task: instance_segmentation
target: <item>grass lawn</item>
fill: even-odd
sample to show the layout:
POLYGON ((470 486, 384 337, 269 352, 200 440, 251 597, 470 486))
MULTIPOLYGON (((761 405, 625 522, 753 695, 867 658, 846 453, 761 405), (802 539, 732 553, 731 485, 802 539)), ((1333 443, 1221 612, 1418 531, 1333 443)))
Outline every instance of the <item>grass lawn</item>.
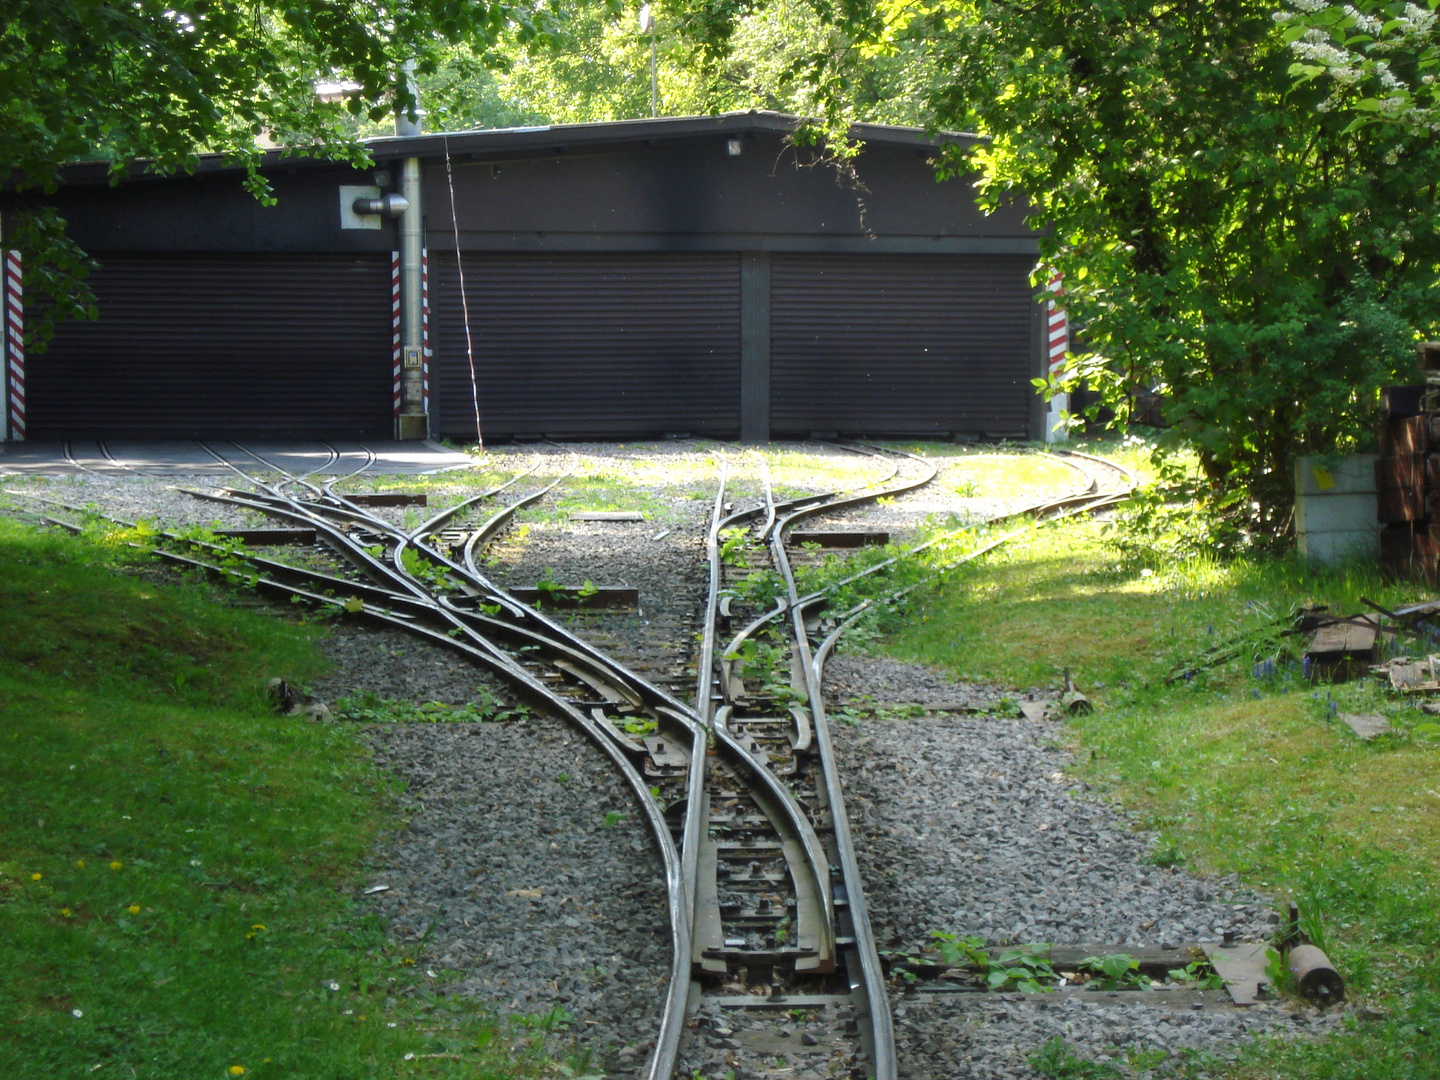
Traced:
POLYGON ((1355 999, 1373 1010, 1329 1042, 1251 1046, 1236 1064, 1202 1069, 1210 1076, 1371 1079, 1440 1077, 1440 744, 1431 717, 1372 682, 1312 686, 1292 662, 1304 640, 1277 635, 1295 603, 1327 603, 1342 613, 1362 611, 1361 594, 1389 607, 1433 595, 1421 586, 1385 583, 1367 566, 1317 573, 1292 560, 1219 565, 1201 560, 1151 571, 1123 568, 1102 527, 1085 519, 1040 526, 1002 550, 952 571, 889 627, 883 646, 896 657, 941 665, 958 678, 996 682, 1019 689, 1056 685, 1068 666, 1096 710, 1069 723, 1079 773, 1113 798, 1141 812, 1161 837, 1156 858, 1219 872, 1233 872, 1280 900, 1298 899, 1310 933, 1335 961, 1355 999), (1234 640, 1238 658, 1171 685, 1165 679, 1215 644, 1234 640), (1380 712, 1397 732, 1364 744, 1336 717, 1338 712, 1380 712))
POLYGON ((474 1077, 555 1075, 538 1047, 545 1034, 523 1025, 499 1026, 471 1005, 444 995, 356 898, 376 836, 395 821, 392 780, 372 767, 352 728, 274 716, 262 692, 272 674, 302 680, 320 669, 311 627, 227 607, 205 585, 156 585, 113 546, 29 531, 0 518, 0 843, 0 1075, 9 1080, 88 1076, 131 1079, 474 1077))

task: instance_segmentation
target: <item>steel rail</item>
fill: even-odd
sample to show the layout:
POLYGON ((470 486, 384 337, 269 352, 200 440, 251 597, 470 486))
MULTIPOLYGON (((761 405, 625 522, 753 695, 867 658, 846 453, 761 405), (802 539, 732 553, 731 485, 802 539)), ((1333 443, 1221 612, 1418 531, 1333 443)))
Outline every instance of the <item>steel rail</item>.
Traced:
MULTIPOLYGON (((344 516, 375 531, 392 544, 391 566, 374 557, 363 546, 325 519, 335 508, 308 505, 285 495, 279 484, 267 487, 271 499, 248 498, 240 494, 200 495, 307 522, 360 571, 385 586, 409 591, 431 615, 440 615, 452 624, 444 639, 458 629, 471 646, 504 655, 491 638, 523 639, 526 646, 539 649, 581 681, 602 691, 616 686, 634 705, 644 707, 656 724, 678 727, 690 746, 688 776, 704 776, 706 730, 684 705, 500 590, 481 574, 454 562, 414 533, 406 533, 353 506, 344 516), (475 590, 475 596, 497 601, 496 610, 511 615, 511 621, 467 611, 442 594, 424 595, 431 591, 408 572, 401 554, 407 546, 475 590)), ((527 674, 522 665, 512 662, 496 666, 503 675, 555 705, 563 702, 562 714, 583 722, 624 765, 627 779, 649 818, 665 863, 672 943, 671 986, 684 988, 667 994, 649 1074, 652 1080, 667 1080, 674 1070, 683 1027, 689 982, 694 874, 686 875, 665 815, 657 809, 649 787, 626 754, 646 752, 646 745, 629 740, 596 708, 593 720, 527 674)), ((694 839, 699 821, 692 816, 685 824, 685 835, 694 839)), ((406 619, 399 623, 409 628, 415 625, 406 619)), ((416 632, 437 633, 416 626, 416 632)))
MULTIPOLYGON (((1093 462, 1117 469, 1131 484, 1121 492, 1069 494, 988 519, 981 525, 991 525, 1026 516, 1041 518, 1072 516, 1108 508, 1127 499, 1139 480, 1132 471, 1117 463, 1091 455, 1077 455, 1093 462)), ((823 666, 839 638, 867 610, 878 602, 892 603, 951 569, 982 556, 1028 530, 1018 529, 990 540, 953 561, 939 567, 926 578, 878 599, 866 600, 835 617, 838 622, 816 649, 812 665, 817 679, 823 679, 823 666)), ((947 539, 969 530, 963 529, 943 534, 837 582, 800 600, 801 604, 812 604, 842 586, 868 576, 947 539)))
MULTIPOLYGON (((192 492, 203 497, 248 507, 312 525, 331 547, 378 585, 388 601, 451 624, 444 632, 418 623, 415 618, 373 606, 363 607, 361 613, 476 657, 532 697, 542 701, 582 728, 619 766, 650 825, 665 868, 672 944, 671 983, 684 985, 686 993, 667 995, 649 1075, 654 1080, 668 1080, 674 1070, 683 1028, 691 952, 691 908, 686 899, 693 894, 693 873, 687 881, 669 823, 651 793, 651 786, 629 758, 633 752, 645 753, 645 745, 629 742, 598 708, 593 718, 542 683, 479 630, 479 625, 510 638, 520 633, 533 646, 564 655, 581 681, 602 687, 610 680, 648 691, 646 704, 657 726, 663 723, 680 726, 688 736, 692 774, 703 772, 706 731, 680 703, 567 634, 568 641, 556 641, 534 630, 457 609, 446 597, 434 595, 400 566, 389 566, 314 509, 282 493, 284 482, 307 484, 291 475, 279 484, 269 485, 247 476, 271 495, 271 499, 192 492), (599 682, 584 678, 587 667, 599 682)), ((345 601, 286 583, 264 579, 264 587, 344 609, 345 601)), ((365 524, 382 529, 397 548, 416 539, 376 517, 366 516, 365 524)), ((161 558, 226 574, 226 569, 164 551, 161 558)), ((448 570, 464 574, 464 570, 433 549, 416 543, 426 556, 443 562, 448 570)), ((475 574, 475 581, 496 596, 488 581, 475 574)), ((227 461, 234 472, 245 472, 227 461)))
MULTIPOLYGON (((237 441, 228 439, 231 446, 242 453, 254 459, 286 479, 281 483, 293 483, 318 491, 318 487, 308 482, 309 477, 317 474, 338 460, 340 454, 332 447, 324 443, 330 456, 324 465, 318 466, 303 473, 293 474, 237 441)), ((200 444, 210 451, 207 444, 200 444)), ((236 468, 233 463, 229 463, 232 468, 236 468)))
POLYGON ((803 612, 793 607, 798 594, 784 544, 785 528, 800 518, 912 490, 932 480, 937 470, 930 462, 911 457, 926 466, 922 477, 886 487, 898 475, 902 462, 875 447, 844 446, 850 451, 886 458, 893 464, 884 478, 853 493, 832 493, 788 501, 782 517, 763 457, 760 461, 764 505, 721 518, 717 502, 706 541, 712 579, 697 679, 697 710, 704 714, 718 699, 728 704, 714 713, 717 738, 731 739, 732 679, 729 659, 749 637, 784 614, 791 614, 792 688, 804 697, 806 709, 791 708, 797 722, 794 752, 798 753, 816 735, 814 747, 820 760, 820 787, 817 793, 828 814, 827 827, 833 839, 834 857, 826 854, 813 825, 798 802, 784 789, 822 852, 815 868, 826 904, 830 940, 844 949, 850 992, 859 1019, 861 1051, 869 1060, 868 1074, 878 1080, 893 1080, 896 1074, 893 1033, 883 979, 863 899, 863 894, 831 746, 816 726, 817 705, 823 722, 818 683, 812 679, 807 630, 803 612), (744 521, 758 522, 757 539, 767 544, 771 559, 786 586, 774 609, 753 619, 732 641, 720 658, 714 655, 721 580, 719 537, 723 529, 744 521), (839 863, 839 886, 844 903, 838 902, 827 864, 839 863), (845 918, 847 934, 840 935, 839 919, 845 918), (717 676, 720 684, 718 698, 713 689, 717 676))
POLYGON ((109 472, 94 468, 83 463, 75 454, 72 441, 67 439, 62 443, 62 451, 67 462, 80 471, 91 475, 103 477, 115 475, 113 468, 107 464, 107 468, 112 468, 109 472))
MULTIPOLYGON (((426 559, 442 567, 455 578, 524 622, 541 625, 546 636, 587 654, 592 662, 610 671, 615 678, 692 720, 696 719, 688 706, 661 688, 652 684, 544 615, 540 610, 521 603, 478 571, 461 565, 427 544, 415 541, 414 546, 426 559)), ((250 506, 319 527, 324 523, 316 505, 295 500, 241 470, 232 463, 225 462, 230 468, 285 503, 284 507, 250 506)), ((388 522, 339 496, 333 496, 350 515, 357 515, 378 535, 398 540, 403 534, 388 522)), ((352 553, 351 561, 360 563, 363 571, 373 578, 375 570, 370 556, 344 536, 338 542, 352 553)), ((243 496, 221 496, 191 491, 202 497, 243 502, 243 496)), ((305 484, 314 492, 316 486, 305 484)))
POLYGON ((537 501, 572 474, 578 463, 578 457, 572 456, 569 467, 549 485, 499 510, 474 530, 463 547, 463 565, 473 578, 478 579, 482 577, 476 561, 476 550, 485 544, 522 508, 537 501))
MULTIPOLYGON (((846 904, 842 910, 850 920, 847 970, 858 1015, 863 1018, 862 1041, 877 1080, 893 1078, 897 1070, 891 1021, 883 974, 868 917, 863 887, 843 800, 821 687, 824 659, 834 647, 835 636, 825 640, 812 656, 809 640, 808 610, 823 599, 823 594, 799 597, 784 543, 786 529, 800 519, 880 496, 880 492, 843 499, 818 500, 781 517, 776 512, 767 476, 764 526, 760 531, 768 542, 772 559, 785 583, 787 595, 777 602, 775 609, 754 619, 734 640, 728 654, 761 628, 789 610, 792 640, 799 659, 819 760, 846 904)), ((1064 462, 1082 475, 1083 486, 1061 497, 1026 507, 1026 511, 1052 510, 1080 500, 1095 504, 1098 481, 1085 467, 1072 462, 1064 462)), ((909 491, 933 479, 938 469, 926 461, 926 476, 903 488, 909 491)), ((726 524, 759 516, 758 508, 728 517, 726 524)), ((723 695, 729 695, 730 675, 723 666, 719 673, 723 695)), ((713 563, 716 559, 718 527, 707 545, 713 563)), ((847 580, 873 573, 897 560, 891 559, 847 580)), ((713 672, 701 669, 701 688, 707 688, 713 672)), ((843 624, 848 628, 859 616, 859 612, 843 624)), ((714 619, 713 609, 707 613, 707 622, 714 619)), ((927 547, 943 538, 937 538, 921 546, 927 547)))
MULTIPOLYGON (((561 643, 586 655, 590 663, 608 671, 612 679, 693 720, 689 707, 664 690, 639 676, 532 607, 522 603, 481 574, 473 574, 435 548, 416 541, 415 550, 480 596, 502 608, 518 621, 540 628, 542 638, 561 643)), ((414 581, 407 572, 370 555, 366 548, 347 533, 331 525, 318 506, 281 496, 282 504, 273 500, 265 501, 236 494, 223 495, 180 489, 198 497, 244 506, 312 526, 373 582, 400 586, 401 590, 423 593, 428 586, 414 581)), ((346 515, 360 514, 376 536, 398 542, 406 535, 392 524, 357 507, 346 515)))
POLYGON ((494 497, 525 478, 534 474, 544 461, 538 455, 535 463, 528 469, 519 473, 504 483, 462 501, 437 513, 422 523, 411 532, 411 536, 426 536, 438 530, 462 511, 487 499, 494 497))
MULTIPOLYGON (((752 519, 764 510, 765 516, 763 527, 757 531, 762 540, 801 518, 836 508, 850 506, 911 491, 933 480, 937 470, 929 461, 901 451, 895 453, 924 463, 929 471, 922 480, 864 494, 851 494, 864 488, 843 492, 836 492, 779 503, 772 503, 768 477, 768 467, 761 458, 762 473, 765 477, 765 502, 762 506, 734 513, 722 523, 722 529, 739 521, 752 519), (783 508, 791 511, 777 530, 777 515, 783 508)), ((766 625, 784 615, 792 602, 787 594, 777 599, 774 608, 756 617, 733 637, 722 653, 721 687, 728 700, 729 673, 727 657, 733 655, 766 625)), ((849 445, 837 442, 840 447, 873 457, 889 452, 867 444, 849 445)), ((881 483, 887 482, 899 472, 898 463, 890 471, 881 483)), ((866 488, 878 486, 870 483, 866 488)))
MULTIPOLYGON (((524 666, 475 630, 477 622, 510 637, 520 633, 532 645, 567 653, 570 661, 584 663, 588 658, 532 631, 453 608, 445 599, 425 596, 423 587, 414 582, 407 591, 412 595, 372 589, 389 605, 409 609, 405 614, 383 606, 367 605, 358 613, 370 620, 406 630, 474 659, 575 724, 612 759, 621 772, 649 822, 665 867, 672 942, 671 984, 682 989, 667 995, 650 1072, 651 1080, 667 1080, 673 1074, 683 1027, 690 972, 693 875, 685 876, 668 821, 652 796, 650 783, 633 764, 631 755, 645 752, 645 746, 626 740, 612 724, 591 716, 532 676, 524 666), (425 625, 417 617, 438 616, 452 623, 449 631, 425 625), (458 640, 451 634, 458 629, 465 636, 458 640)), ((316 521, 317 528, 350 559, 367 565, 369 572, 404 588, 406 575, 395 572, 345 538, 343 532, 316 521)), ((346 610, 346 596, 331 596, 271 577, 259 577, 251 586, 261 591, 305 599, 313 604, 346 610)), ((658 716, 689 730, 690 776, 704 775, 706 730, 685 715, 662 707, 658 716)), ((152 553, 166 562, 231 578, 235 571, 221 565, 157 548, 152 553)), ((216 545, 164 532, 163 537, 205 548, 225 556, 229 551, 216 545)), ((55 519, 45 519, 78 532, 84 528, 55 519)), ((272 563, 273 567, 294 570, 285 564, 272 563)), ((354 583, 326 577, 348 587, 354 583)), ((132 524, 112 517, 117 524, 132 524)))
MULTIPOLYGON (((365 463, 358 469, 346 474, 336 475, 324 483, 323 487, 327 494, 334 485, 341 480, 351 479, 368 471, 378 459, 378 454, 362 442, 359 446, 366 459, 365 463)), ((343 456, 343 452, 337 450, 333 447, 328 447, 339 456, 343 456)))
MULTIPOLYGON (((310 523, 350 563, 373 580, 371 585, 320 574, 327 588, 366 591, 362 616, 403 628, 481 660, 528 695, 548 703, 577 724, 618 763, 645 811, 662 851, 669 888, 672 941, 671 981, 649 1080, 668 1080, 676 1062, 690 982, 699 831, 704 821, 705 723, 710 721, 722 760, 751 777, 752 797, 782 835, 798 838, 787 826, 797 822, 814 837, 808 818, 787 788, 730 735, 727 709, 714 712, 715 629, 721 580, 718 537, 725 524, 766 512, 765 528, 787 584, 787 600, 770 617, 790 611, 818 747, 828 775, 836 772, 818 684, 833 636, 811 657, 806 623, 783 546, 784 526, 808 513, 882 497, 887 490, 827 502, 828 494, 787 501, 792 513, 780 520, 767 477, 765 506, 723 518, 726 465, 722 457, 721 477, 706 539, 711 572, 695 709, 672 709, 673 699, 489 583, 468 558, 463 568, 427 543, 437 526, 483 495, 442 513, 415 530, 403 531, 355 506, 317 506, 282 493, 288 482, 319 489, 291 475, 272 488, 227 461, 226 465, 272 496, 195 494, 310 523), (678 852, 666 816, 656 808, 648 783, 628 757, 646 748, 627 738, 596 708, 594 719, 536 679, 492 639, 506 639, 565 656, 582 681, 598 687, 610 680, 636 694, 632 699, 658 721, 688 728, 691 740, 683 837, 678 852), (474 592, 465 604, 508 599, 499 609, 509 620, 470 610, 406 572, 400 553, 409 546, 474 592), (388 566, 325 517, 336 514, 380 536, 393 545, 388 566), (422 620, 439 620, 446 630, 420 624, 422 620)), ((860 922, 852 936, 861 953, 851 971, 852 994, 863 1007, 876 1080, 893 1077, 894 1059, 888 1008, 876 958, 872 980, 863 953, 874 953, 857 868, 846 873, 841 855, 849 917, 860 922)), ((837 779, 824 776, 837 845, 853 852, 837 779)), ((345 608, 346 600, 266 577, 253 585, 319 603, 345 608)), ((251 565, 314 580, 315 573, 250 556, 251 565)), ((234 577, 235 571, 164 551, 161 558, 234 577)), ((804 862, 815 874, 827 861, 810 849, 804 862)), ((827 903, 827 926, 834 935, 834 906, 827 903)), ((329 493, 325 501, 348 502, 329 493)))
POLYGON ((1087 505, 1092 500, 1109 497, 1094 494, 1099 481, 1083 467, 1067 462, 1063 463, 1079 470, 1088 482, 1086 487, 1060 496, 1042 500, 1024 507, 940 534, 827 586, 823 589, 799 598, 796 603, 807 604, 861 578, 869 576, 906 558, 943 542, 975 531, 980 528, 1016 518, 1030 516, 1040 517, 1069 505, 1087 505))
POLYGON ((1116 461, 1079 451, 1068 449, 1057 449, 1056 453, 1067 456, 1075 457, 1113 469, 1121 473, 1126 482, 1127 491, 1131 491, 1140 485, 1140 477, 1128 467, 1116 461))
MULTIPOLYGON (((769 531, 769 545, 772 559, 785 581, 794 647, 798 655, 827 806, 835 851, 845 895, 849 943, 846 971, 860 1026, 861 1043, 873 1067, 872 1080, 896 1080, 897 1068, 892 1019, 882 971, 868 915, 863 887, 826 716, 820 682, 813 667, 805 608, 798 604, 799 597, 784 542, 785 530, 797 520, 819 511, 801 508, 776 522, 769 531)), ((930 482, 939 470, 929 462, 925 477, 903 488, 911 491, 930 482)), ((853 505, 857 500, 853 497, 831 505, 853 505)))

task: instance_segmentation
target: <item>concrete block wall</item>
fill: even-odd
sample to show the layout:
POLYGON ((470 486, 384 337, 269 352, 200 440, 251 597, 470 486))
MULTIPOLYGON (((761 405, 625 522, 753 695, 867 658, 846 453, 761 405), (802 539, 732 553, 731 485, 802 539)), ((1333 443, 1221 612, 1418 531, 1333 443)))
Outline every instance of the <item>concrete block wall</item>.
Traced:
POLYGON ((1378 512, 1375 466, 1377 455, 1360 453, 1328 465, 1317 457, 1302 457, 1296 461, 1296 492, 1295 525, 1300 553, 1311 563, 1331 564, 1358 557, 1378 559, 1380 551, 1378 512))

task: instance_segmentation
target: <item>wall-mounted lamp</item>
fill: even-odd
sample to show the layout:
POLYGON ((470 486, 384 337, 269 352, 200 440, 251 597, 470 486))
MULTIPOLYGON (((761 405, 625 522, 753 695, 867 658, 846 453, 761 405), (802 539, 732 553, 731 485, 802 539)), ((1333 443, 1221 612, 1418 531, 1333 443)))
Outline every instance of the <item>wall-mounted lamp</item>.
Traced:
POLYGON ((743 140, 737 137, 727 138, 727 151, 730 156, 740 156, 743 151, 743 140))
POLYGON ((354 213, 361 216, 374 215, 396 218, 400 217, 410 206, 409 200, 397 193, 391 193, 378 197, 357 197, 352 204, 354 213))

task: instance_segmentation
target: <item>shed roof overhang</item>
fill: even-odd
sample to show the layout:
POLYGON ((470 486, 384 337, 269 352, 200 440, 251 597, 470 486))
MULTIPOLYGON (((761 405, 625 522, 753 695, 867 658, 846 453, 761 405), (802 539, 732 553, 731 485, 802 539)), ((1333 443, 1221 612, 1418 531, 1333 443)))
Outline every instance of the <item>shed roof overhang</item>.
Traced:
MULTIPOLYGON (((602 153, 652 145, 714 137, 791 136, 807 121, 797 116, 763 109, 703 116, 673 117, 423 134, 418 136, 377 138, 364 141, 377 164, 412 157, 439 159, 447 153, 470 160, 503 159, 547 153, 602 153)), ((849 138, 864 143, 936 152, 949 145, 964 148, 985 142, 982 136, 947 132, 932 133, 917 127, 859 123, 850 125, 849 138)), ((265 152, 260 169, 333 168, 338 163, 330 159, 309 156, 301 149, 278 149, 265 152)), ((110 182, 111 163, 102 161, 72 163, 62 171, 64 186, 110 182)), ((222 153, 198 155, 194 175, 240 171, 244 167, 222 153)), ((127 168, 131 179, 158 177, 147 161, 137 160, 127 168)), ((14 179, 5 186, 14 189, 14 179)))

